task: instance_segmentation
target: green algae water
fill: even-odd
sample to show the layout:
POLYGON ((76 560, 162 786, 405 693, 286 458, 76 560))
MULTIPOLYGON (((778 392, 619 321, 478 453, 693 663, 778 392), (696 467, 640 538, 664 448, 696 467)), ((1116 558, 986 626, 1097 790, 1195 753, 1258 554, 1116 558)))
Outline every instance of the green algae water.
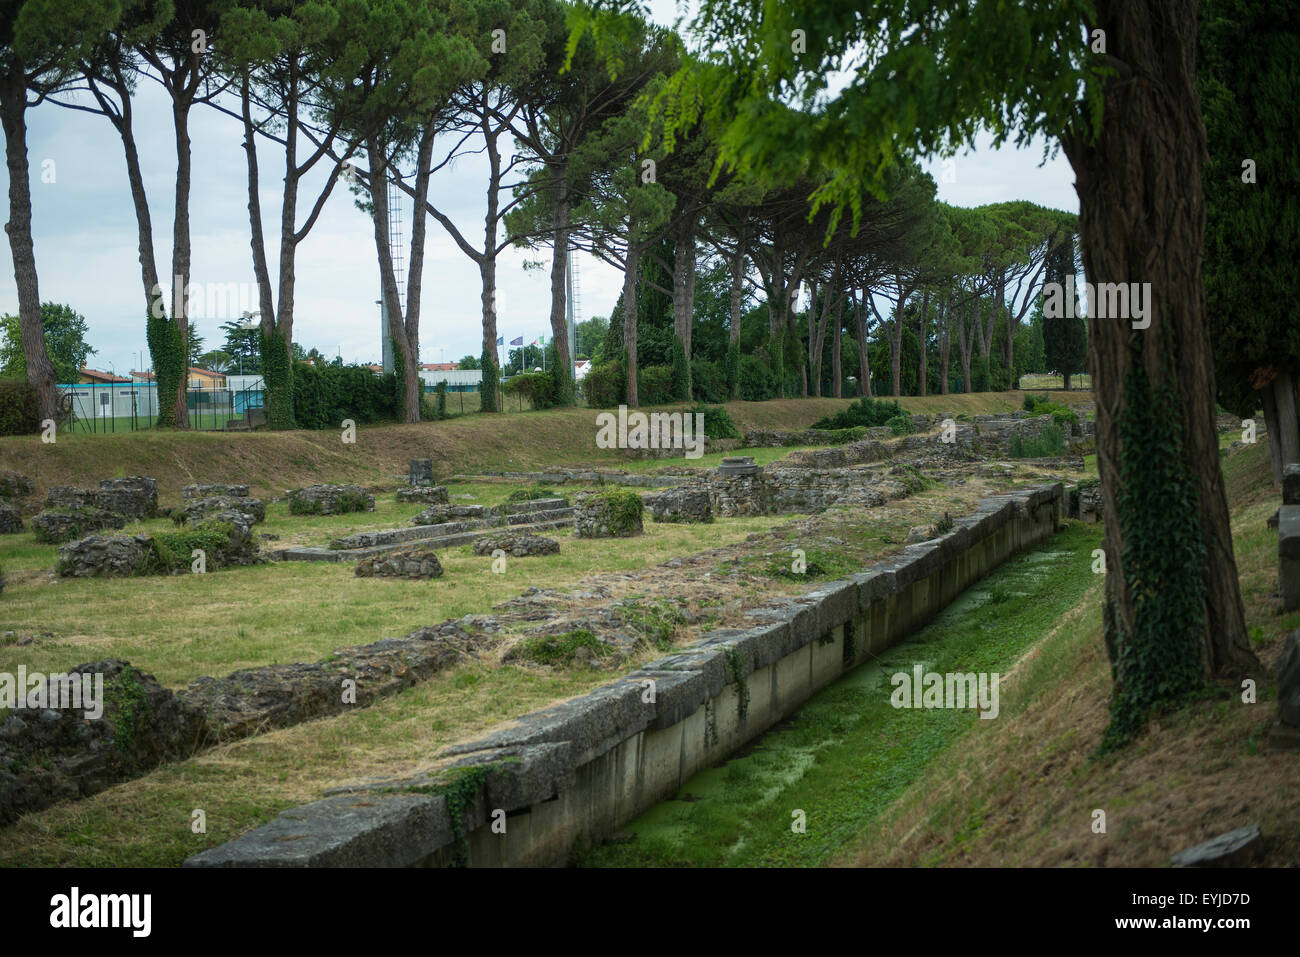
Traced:
POLYGON ((585 855, 581 867, 821 866, 895 801, 938 755, 982 721, 975 709, 904 709, 891 706, 891 675, 921 666, 925 672, 1004 673, 1078 601, 1093 582, 1092 550, 1100 546, 1101 527, 1071 523, 1063 532, 1005 564, 959 596, 932 624, 821 691, 788 719, 717 767, 698 773, 675 795, 625 826, 618 839, 585 855))

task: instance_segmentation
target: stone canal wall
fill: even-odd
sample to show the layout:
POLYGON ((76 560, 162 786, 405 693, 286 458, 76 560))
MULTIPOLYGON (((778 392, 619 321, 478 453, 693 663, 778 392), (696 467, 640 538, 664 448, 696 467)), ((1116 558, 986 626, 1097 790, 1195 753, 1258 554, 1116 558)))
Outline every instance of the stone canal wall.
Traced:
POLYGON ((188 859, 185 866, 541 866, 565 864, 575 849, 594 845, 661 800, 671 797, 692 775, 719 762, 781 720, 834 680, 927 624, 961 592, 1015 554, 1051 536, 1064 515, 1061 484, 989 498, 940 538, 907 547, 901 554, 846 579, 828 582, 797 598, 775 601, 752 612, 752 628, 711 631, 702 641, 570 701, 530 714, 482 739, 461 743, 442 753, 445 766, 416 779, 355 788, 285 812, 269 824, 188 859))

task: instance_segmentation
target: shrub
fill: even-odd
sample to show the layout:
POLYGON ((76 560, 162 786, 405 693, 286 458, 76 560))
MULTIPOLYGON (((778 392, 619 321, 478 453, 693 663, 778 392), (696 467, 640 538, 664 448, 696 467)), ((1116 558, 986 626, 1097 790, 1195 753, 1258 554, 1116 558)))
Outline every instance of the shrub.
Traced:
POLYGON ((1064 430, 1068 431, 1079 424, 1078 415, 1074 410, 1065 405, 1053 403, 1045 396, 1026 395, 1024 402, 1024 409, 1034 415, 1050 414, 1054 422, 1064 430))
POLYGON ((589 629, 577 629, 558 635, 539 636, 521 641, 516 649, 516 655, 540 664, 555 666, 566 666, 572 664, 579 649, 584 648, 588 649, 594 657, 605 657, 612 653, 611 647, 600 641, 589 629))
POLYGON ((581 382, 581 391, 589 407, 596 408, 606 408, 618 406, 624 402, 626 394, 626 375, 621 362, 614 361, 600 364, 593 367, 581 382))
POLYGON ((1012 437, 1008 454, 1013 458, 1046 458, 1066 455, 1066 445, 1064 431, 1058 423, 1054 422, 1043 426, 1037 437, 1027 438, 1017 435, 1012 437))
POLYGON ((503 390, 507 395, 521 395, 533 409, 545 409, 555 407, 558 403, 557 383, 554 376, 548 372, 533 372, 512 376, 506 383, 503 390))
POLYGON ((679 387, 672 367, 667 365, 649 365, 638 370, 638 398, 641 405, 653 406, 670 404, 679 401, 679 387))
POLYGON ((240 548, 234 539, 235 527, 232 523, 214 520, 198 524, 184 531, 151 535, 149 545, 150 551, 145 568, 148 573, 171 573, 188 571, 192 561, 192 550, 201 549, 205 554, 208 562, 217 567, 225 563, 227 557, 240 548))
POLYGON ((41 421, 39 401, 36 391, 26 379, 18 378, 0 378, 0 435, 32 435, 39 432, 41 421))
POLYGON ((651 643, 660 651, 670 650, 680 627, 688 623, 687 617, 680 608, 668 601, 651 601, 645 604, 639 599, 628 599, 618 608, 618 615, 621 622, 639 635, 647 643, 651 643))
POLYGON ((318 366, 304 362, 295 363, 293 374, 294 419, 301 429, 336 429, 344 419, 353 419, 358 425, 396 418, 397 379, 393 373, 377 376, 366 366, 318 366))
POLYGON ((697 359, 692 362, 692 387, 694 400, 702 402, 713 403, 726 402, 730 395, 726 374, 721 364, 701 359, 697 359))
POLYGON ((762 401, 773 398, 776 394, 777 380, 769 367, 755 356, 745 355, 740 359, 738 377, 740 398, 746 401, 762 401))
POLYGON ((864 437, 867 432, 867 427, 863 426, 852 427, 852 428, 832 430, 827 432, 825 440, 828 444, 833 445, 845 444, 856 441, 864 437))
POLYGON ((535 485, 515 490, 506 497, 506 502, 512 503, 556 496, 555 490, 545 485, 535 485))
POLYGON ((872 427, 888 425, 893 418, 907 415, 896 401, 877 400, 864 396, 837 413, 814 422, 811 428, 821 430, 831 430, 858 427, 872 427))
POLYGON ((905 435, 914 433, 916 430, 910 416, 906 415, 898 415, 889 419, 885 424, 895 436, 905 435))
POLYGON ((723 406, 709 406, 697 403, 689 408, 688 413, 693 415, 701 412, 704 416, 704 434, 712 439, 740 438, 740 434, 723 406))

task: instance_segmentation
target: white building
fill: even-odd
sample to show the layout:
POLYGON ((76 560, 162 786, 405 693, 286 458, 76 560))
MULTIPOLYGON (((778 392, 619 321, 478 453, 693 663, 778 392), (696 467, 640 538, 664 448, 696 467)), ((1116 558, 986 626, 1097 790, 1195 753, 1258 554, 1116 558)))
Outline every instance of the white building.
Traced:
POLYGON ((482 379, 482 370, 440 370, 436 371, 422 369, 419 373, 420 379, 424 383, 426 391, 434 389, 439 382, 446 382, 448 392, 454 392, 477 391, 480 387, 482 379))

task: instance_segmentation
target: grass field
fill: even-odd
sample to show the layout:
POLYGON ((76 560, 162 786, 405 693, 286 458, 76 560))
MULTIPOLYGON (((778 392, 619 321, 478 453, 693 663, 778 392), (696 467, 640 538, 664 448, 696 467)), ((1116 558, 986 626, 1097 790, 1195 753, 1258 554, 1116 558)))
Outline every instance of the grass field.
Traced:
MULTIPOLYGON (((35 543, 29 533, 0 538, 0 562, 7 574, 0 626, 16 635, 0 648, 0 671, 24 665, 49 671, 110 656, 123 657, 171 687, 241 667, 326 658, 331 652, 490 608, 534 585, 559 589, 593 575, 624 581, 666 560, 744 541, 792 518, 730 519, 706 526, 646 524, 643 537, 590 543, 556 531, 562 554, 510 561, 506 575, 495 575, 467 546, 439 551, 446 575, 428 583, 355 578, 351 564, 288 563, 186 576, 89 581, 57 580, 50 573, 58 548, 35 543)), ((483 660, 464 664, 370 707, 224 745, 88 798, 34 813, 0 833, 0 864, 169 865, 268 820, 279 810, 317 798, 328 786, 424 770, 437 750, 532 708, 594 688, 610 676, 598 669, 503 665, 500 647, 483 660), (195 806, 208 812, 208 835, 193 835, 186 825, 195 806)), ((99 477, 154 474, 163 504, 179 504, 181 485, 191 481, 246 481, 265 498, 292 487, 324 481, 357 481, 379 490, 375 512, 340 516, 290 516, 284 503, 272 503, 258 531, 280 536, 276 545, 319 544, 356 531, 405 524, 422 506, 398 504, 390 490, 404 483, 407 459, 433 457, 438 475, 485 470, 520 470, 560 464, 656 469, 675 464, 715 466, 718 454, 694 461, 633 459, 594 447, 594 420, 589 410, 560 410, 359 429, 356 446, 343 445, 334 434, 301 432, 241 434, 154 432, 66 437, 50 447, 33 440, 0 439, 4 465, 35 477, 42 491, 51 484, 93 485, 99 477)), ((935 522, 948 508, 956 515, 982 493, 976 481, 957 489, 932 489, 835 527, 859 568, 864 556, 896 552, 911 526, 935 522)), ((802 428, 850 400, 795 400, 771 403, 732 403, 728 411, 741 428, 802 428)), ((1021 394, 903 399, 905 409, 966 414, 1020 408, 1021 394)), ((803 583, 763 577, 771 544, 758 544, 740 580, 757 595, 782 594, 808 587, 803 583)), ((519 486, 506 482, 449 483, 453 501, 495 504, 519 486)), ((749 450, 763 463, 787 455, 789 448, 749 450)), ((171 529, 166 520, 153 520, 125 531, 171 529)), ((630 667, 663 653, 649 647, 625 664, 630 667)))
MULTIPOLYGON (((645 523, 645 534, 634 539, 596 540, 574 538, 569 528, 546 532, 561 543, 561 554, 510 560, 504 575, 491 572, 491 559, 473 555, 469 545, 438 550, 445 576, 427 581, 356 578, 353 563, 287 562, 174 577, 154 576, 124 579, 58 579, 52 572, 58 546, 35 543, 28 532, 0 538, 0 560, 7 578, 0 631, 13 630, 16 636, 0 646, 0 671, 14 671, 19 664, 48 673, 108 657, 125 658, 166 685, 179 687, 204 674, 223 674, 241 667, 322 659, 342 646, 368 643, 471 613, 482 613, 531 586, 563 587, 594 573, 634 571, 673 557, 742 540, 789 518, 771 516, 729 520, 707 525, 645 523), (22 647, 12 642, 35 633, 41 637, 22 647)), ((279 544, 327 544, 331 538, 364 530, 405 525, 423 506, 398 504, 390 494, 377 501, 376 512, 336 516, 290 516, 284 502, 269 505, 267 522, 254 529, 282 536, 279 544)), ((479 503, 504 499, 510 485, 460 486, 456 495, 483 488, 479 503)), ((172 530, 170 520, 155 520, 133 524, 126 532, 172 530)))
MULTIPOLYGON (((1047 374, 1029 374, 1021 377, 1020 383, 1022 390, 1029 391, 1048 389, 1062 390, 1063 386, 1063 377, 1059 375, 1047 374)), ((1086 373, 1078 373, 1071 376, 1071 391, 1082 391, 1086 393, 1090 392, 1092 384, 1090 375, 1086 373)))

